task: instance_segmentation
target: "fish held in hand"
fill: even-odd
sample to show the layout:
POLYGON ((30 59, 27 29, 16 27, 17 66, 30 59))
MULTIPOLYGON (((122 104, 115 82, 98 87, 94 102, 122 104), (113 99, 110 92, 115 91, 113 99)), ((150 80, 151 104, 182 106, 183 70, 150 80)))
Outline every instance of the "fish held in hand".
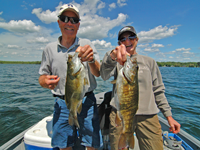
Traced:
POLYGON ((80 128, 78 121, 77 114, 77 113, 81 114, 80 113, 82 109, 82 100, 84 96, 85 92, 85 85, 88 84, 88 81, 86 77, 86 72, 85 67, 78 56, 78 52, 75 52, 74 56, 73 56, 69 54, 68 56, 67 67, 67 71, 65 87, 65 100, 67 107, 69 110, 69 117, 68 121, 71 126, 74 125, 80 128))
POLYGON ((131 57, 127 56, 127 60, 124 65, 120 70, 118 75, 116 81, 115 80, 117 90, 117 94, 115 94, 115 103, 117 107, 118 112, 116 118, 116 125, 120 125, 122 121, 122 124, 123 128, 120 135, 119 142, 119 148, 123 148, 127 146, 131 147, 129 148, 134 148, 134 140, 133 121, 134 115, 135 115, 138 109, 138 102, 139 98, 138 89, 139 91, 138 84, 138 69, 137 58, 132 56, 131 57))

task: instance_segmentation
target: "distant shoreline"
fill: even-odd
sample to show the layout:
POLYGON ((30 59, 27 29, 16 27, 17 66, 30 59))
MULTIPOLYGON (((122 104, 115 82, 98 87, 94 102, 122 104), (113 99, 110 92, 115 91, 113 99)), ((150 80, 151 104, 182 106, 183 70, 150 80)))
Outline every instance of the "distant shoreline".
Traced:
MULTIPOLYGON (((158 66, 161 67, 200 67, 200 62, 157 62, 158 66)), ((0 61, 0 64, 41 64, 41 61, 0 61)))
POLYGON ((41 64, 41 61, 0 61, 0 64, 41 64))

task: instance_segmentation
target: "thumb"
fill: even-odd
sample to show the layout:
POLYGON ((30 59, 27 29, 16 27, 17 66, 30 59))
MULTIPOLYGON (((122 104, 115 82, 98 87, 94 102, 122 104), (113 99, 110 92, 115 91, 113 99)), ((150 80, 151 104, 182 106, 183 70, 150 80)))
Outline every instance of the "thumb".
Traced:
POLYGON ((80 52, 80 51, 82 47, 83 46, 79 46, 76 50, 76 52, 80 52))

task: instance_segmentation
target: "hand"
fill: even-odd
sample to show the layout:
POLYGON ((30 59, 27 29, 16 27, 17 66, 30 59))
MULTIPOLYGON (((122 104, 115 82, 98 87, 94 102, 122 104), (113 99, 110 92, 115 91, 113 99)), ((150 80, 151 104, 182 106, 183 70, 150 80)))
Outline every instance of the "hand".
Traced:
POLYGON ((168 122, 170 126, 169 130, 174 133, 176 134, 180 132, 180 128, 181 126, 177 121, 172 118, 172 116, 168 116, 170 117, 167 117, 168 122))
POLYGON ((92 61, 94 56, 92 55, 94 55, 93 50, 90 46, 91 45, 84 45, 86 46, 81 47, 83 46, 79 46, 76 51, 77 52, 79 52, 79 55, 78 55, 81 59, 82 62, 88 61, 92 61))
POLYGON ((61 78, 56 75, 41 75, 39 78, 39 82, 42 87, 47 88, 53 90, 57 85, 60 79, 61 78))
MULTIPOLYGON (((77 52, 79 52, 79 57, 80 57, 82 62, 88 61, 92 61, 94 57, 93 49, 89 46, 91 45, 84 45, 86 46, 81 47, 83 46, 79 46, 76 51, 77 52)), ((88 63, 90 68, 91 73, 95 76, 98 77, 100 76, 100 65, 98 61, 93 62, 95 63, 88 63)))
POLYGON ((120 65, 124 65, 124 63, 125 63, 127 59, 127 55, 129 55, 130 57, 130 55, 126 50, 126 48, 124 44, 122 44, 118 46, 110 53, 110 56, 113 60, 117 61, 120 65))

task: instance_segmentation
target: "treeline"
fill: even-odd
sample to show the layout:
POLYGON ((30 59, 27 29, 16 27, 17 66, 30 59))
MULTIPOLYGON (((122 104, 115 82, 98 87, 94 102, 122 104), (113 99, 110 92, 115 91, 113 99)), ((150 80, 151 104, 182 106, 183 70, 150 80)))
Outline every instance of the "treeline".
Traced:
POLYGON ((158 66, 161 67, 200 67, 200 62, 157 62, 158 66))
MULTIPOLYGON (((161 67, 200 67, 200 62, 157 62, 158 66, 161 67)), ((41 61, 33 61, 29 62, 21 61, 0 61, 0 64, 41 64, 41 61)))
POLYGON ((0 64, 41 64, 41 61, 32 61, 28 62, 22 61, 0 61, 0 64))

